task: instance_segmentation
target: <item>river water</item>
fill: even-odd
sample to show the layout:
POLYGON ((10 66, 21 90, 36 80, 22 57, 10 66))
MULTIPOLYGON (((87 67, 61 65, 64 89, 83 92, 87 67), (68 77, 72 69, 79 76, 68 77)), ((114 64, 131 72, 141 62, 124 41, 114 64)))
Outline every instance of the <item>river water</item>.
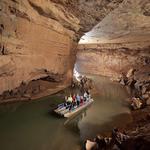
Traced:
POLYGON ((129 109, 127 105, 123 100, 128 97, 126 90, 120 85, 118 83, 114 83, 103 77, 94 76, 93 79, 95 83, 98 93, 93 95, 94 103, 88 108, 80 114, 73 119, 69 120, 62 118, 58 118, 50 113, 47 113, 55 106, 59 103, 63 101, 62 94, 69 93, 68 90, 57 94, 43 98, 36 101, 25 103, 19 103, 3 105, 0 106, 0 149, 3 150, 79 150, 82 142, 87 138, 91 139, 98 133, 104 135, 112 130, 113 127, 121 127, 128 123, 132 121, 129 109))

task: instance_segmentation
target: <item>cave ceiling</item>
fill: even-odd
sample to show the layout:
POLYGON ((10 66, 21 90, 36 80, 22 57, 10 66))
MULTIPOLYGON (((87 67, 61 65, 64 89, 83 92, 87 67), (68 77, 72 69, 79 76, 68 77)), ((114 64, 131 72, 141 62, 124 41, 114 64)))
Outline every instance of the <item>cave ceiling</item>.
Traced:
POLYGON ((88 32, 81 38, 80 43, 111 43, 124 42, 128 42, 149 41, 150 39, 150 1, 148 0, 124 0, 119 6, 119 7, 115 9, 111 12, 101 21, 89 32, 88 32))

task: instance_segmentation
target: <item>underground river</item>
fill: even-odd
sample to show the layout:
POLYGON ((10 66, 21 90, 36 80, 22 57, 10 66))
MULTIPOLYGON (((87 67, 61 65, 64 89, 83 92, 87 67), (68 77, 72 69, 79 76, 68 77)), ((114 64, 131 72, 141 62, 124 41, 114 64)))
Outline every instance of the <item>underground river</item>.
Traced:
POLYGON ((50 113, 47 113, 55 106, 63 100, 63 96, 70 93, 70 91, 66 90, 55 95, 54 95, 39 99, 39 100, 26 103, 24 102, 10 104, 0 105, 0 144, 1 150, 78 150, 81 144, 84 140, 88 138, 92 138, 99 133, 104 135, 110 132, 114 126, 121 127, 128 123, 132 121, 130 114, 130 110, 124 100, 128 97, 126 90, 122 86, 117 83, 114 83, 108 79, 104 77, 92 76, 98 93, 94 94, 93 97, 95 101, 89 108, 71 120, 69 120, 62 118, 57 118, 50 113))

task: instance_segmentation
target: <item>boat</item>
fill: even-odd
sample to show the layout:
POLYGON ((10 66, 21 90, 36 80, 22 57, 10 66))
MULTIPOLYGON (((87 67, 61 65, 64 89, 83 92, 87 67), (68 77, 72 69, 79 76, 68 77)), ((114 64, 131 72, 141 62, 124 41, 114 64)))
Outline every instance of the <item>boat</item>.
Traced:
POLYGON ((58 107, 53 111, 60 116, 67 118, 69 118, 75 115, 76 115, 86 108, 92 104, 94 100, 92 98, 84 102, 78 106, 74 106, 74 108, 70 110, 68 106, 66 109, 65 103, 59 104, 58 107))

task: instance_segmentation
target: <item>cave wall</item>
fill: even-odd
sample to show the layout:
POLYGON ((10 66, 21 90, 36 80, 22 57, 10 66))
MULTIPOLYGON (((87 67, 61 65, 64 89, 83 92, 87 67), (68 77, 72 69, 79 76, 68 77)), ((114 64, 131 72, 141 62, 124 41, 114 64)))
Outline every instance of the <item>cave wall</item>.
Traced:
POLYGON ((110 13, 90 31, 83 36, 80 41, 80 43, 98 43, 119 43, 134 42, 149 41, 150 37, 150 1, 148 0, 124 0, 118 7, 110 13))
POLYGON ((125 73, 131 68, 138 68, 142 66, 148 66, 147 62, 149 62, 150 52, 150 11, 150 0, 124 0, 119 6, 110 13, 101 21, 88 32, 83 36, 79 42, 78 50, 79 50, 77 57, 77 69, 81 72, 98 74, 106 76, 114 77, 118 77, 121 73, 125 73))
POLYGON ((71 81, 74 64, 76 57, 76 49, 77 43, 82 35, 89 30, 96 24, 101 20, 110 12, 117 7, 123 0, 100 1, 70 0, 20 0, 1 0, 0 3, 0 84, 1 82, 0 90, 0 94, 4 93, 10 93, 9 91, 14 89, 18 87, 24 83, 28 83, 33 80, 36 80, 50 76, 49 78, 62 77, 59 83, 65 86, 69 85, 71 81), (93 8, 97 6, 97 10, 93 8))
MULTIPOLYGON (((144 42, 138 43, 140 42, 136 43, 128 43, 98 44, 80 44, 78 47, 78 51, 76 65, 76 69, 81 73, 91 73, 93 74, 107 76, 112 78, 115 79, 121 76, 123 72, 126 75, 128 71, 133 68, 136 69, 140 69, 145 67, 150 68, 150 47, 149 42, 144 42)), ((148 68, 146 72, 149 72, 148 68)))
POLYGON ((1 84, 0 89, 0 93, 6 90, 10 90, 14 88, 19 86, 22 81, 28 82, 34 79, 34 80, 42 77, 47 76, 46 70, 53 73, 64 75, 64 79, 67 83, 72 77, 72 71, 73 65, 75 58, 75 51, 74 49, 76 45, 71 38, 73 33, 65 28, 60 24, 51 20, 47 20, 42 16, 39 15, 36 11, 27 1, 17 2, 13 2, 3 1, 3 14, 1 18, 2 21, 1 26, 1 40, 0 47, 1 45, 0 64, 0 82, 1 84), (59 29, 55 30, 54 31, 54 27, 49 28, 51 24, 52 25, 59 29))

